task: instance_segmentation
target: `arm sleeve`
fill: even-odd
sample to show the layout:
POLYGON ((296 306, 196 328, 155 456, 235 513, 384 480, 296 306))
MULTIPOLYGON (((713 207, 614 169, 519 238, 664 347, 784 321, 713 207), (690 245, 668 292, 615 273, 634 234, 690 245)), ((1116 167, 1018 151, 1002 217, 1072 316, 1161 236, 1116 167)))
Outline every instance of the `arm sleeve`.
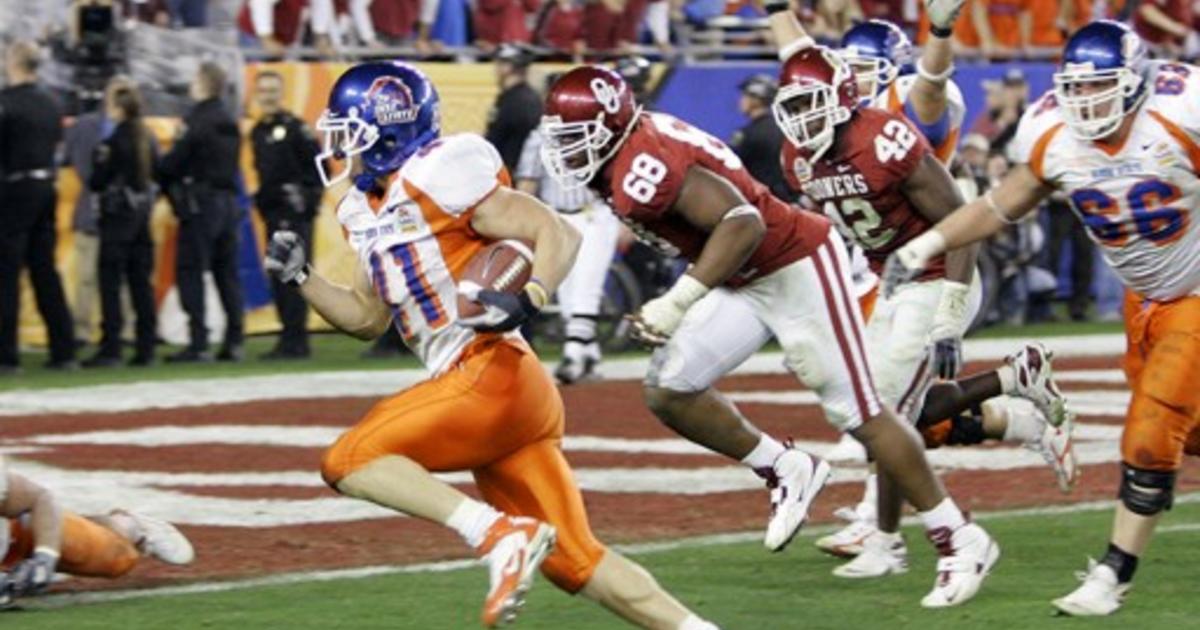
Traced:
POLYGON ((402 175, 406 183, 419 190, 443 212, 455 217, 463 216, 498 187, 508 183, 508 175, 500 156, 494 147, 480 136, 473 134, 461 134, 445 138, 429 146, 404 168, 402 175))

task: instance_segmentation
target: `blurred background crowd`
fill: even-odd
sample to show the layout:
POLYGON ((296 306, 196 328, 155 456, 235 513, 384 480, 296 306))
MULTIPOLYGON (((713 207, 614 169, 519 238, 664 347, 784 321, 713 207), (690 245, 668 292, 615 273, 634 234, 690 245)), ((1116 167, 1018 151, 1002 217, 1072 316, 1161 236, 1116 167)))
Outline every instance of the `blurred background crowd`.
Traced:
MULTIPOLYGON (((0 5, 0 38, 23 43, 6 47, 4 95, 42 113, 37 127, 0 113, 0 173, 6 228, 0 265, 0 374, 17 372, 17 338, 34 337, 50 347, 49 368, 107 367, 124 361, 123 346, 133 345, 133 365, 150 365, 163 338, 181 347, 164 358, 173 361, 243 360, 245 331, 281 330, 278 342, 264 359, 300 359, 310 356, 309 315, 302 300, 260 273, 262 235, 287 227, 321 246, 320 225, 335 195, 324 195, 312 164, 321 147, 311 128, 337 64, 367 58, 408 59, 430 63, 443 94, 450 130, 484 130, 524 188, 571 212, 522 160, 540 116, 540 93, 565 61, 611 63, 634 84, 649 107, 675 113, 730 141, 756 177, 786 197, 777 159, 781 138, 769 113, 775 91, 773 52, 761 6, 752 0, 9 0, 0 5), (19 311, 17 278, 25 268, 44 327, 40 334, 26 335, 19 311), (272 309, 269 326, 244 321, 244 312, 272 309), (25 150, 41 141, 50 149, 39 158, 25 150), (58 170, 75 175, 69 191, 58 170), (172 302, 176 322, 163 313, 172 302), (64 266, 63 234, 70 238, 64 266)), ((1193 60, 1200 52, 1200 0, 969 0, 955 27, 961 82, 969 110, 952 171, 968 197, 984 193, 1010 166, 1006 150, 1023 111, 1048 85, 1048 73, 1067 32, 1102 16, 1131 22, 1161 57, 1193 60)), ((988 298, 978 325, 1119 318, 1122 291, 1062 199, 989 243, 981 259, 988 298)), ((623 348, 621 316, 668 285, 680 267, 640 247, 622 231, 595 330, 609 350, 623 348)), ((835 45, 843 30, 863 19, 883 18, 902 26, 919 46, 928 34, 920 0, 816 0, 796 3, 808 30, 819 40, 835 45)), ((535 332, 557 341, 570 336, 568 321, 535 332)), ((371 353, 387 355, 401 344, 389 335, 371 353)))

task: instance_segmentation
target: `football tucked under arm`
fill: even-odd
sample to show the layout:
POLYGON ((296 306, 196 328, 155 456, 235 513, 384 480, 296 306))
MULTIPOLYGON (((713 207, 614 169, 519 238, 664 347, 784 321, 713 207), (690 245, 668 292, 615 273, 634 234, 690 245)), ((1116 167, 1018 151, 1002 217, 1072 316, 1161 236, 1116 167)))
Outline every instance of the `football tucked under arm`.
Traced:
POLYGON ((532 277, 533 249, 531 242, 510 239, 497 242, 487 246, 471 259, 458 282, 457 312, 460 319, 472 320, 485 314, 486 308, 478 299, 480 291, 487 290, 510 294, 517 297, 532 277))

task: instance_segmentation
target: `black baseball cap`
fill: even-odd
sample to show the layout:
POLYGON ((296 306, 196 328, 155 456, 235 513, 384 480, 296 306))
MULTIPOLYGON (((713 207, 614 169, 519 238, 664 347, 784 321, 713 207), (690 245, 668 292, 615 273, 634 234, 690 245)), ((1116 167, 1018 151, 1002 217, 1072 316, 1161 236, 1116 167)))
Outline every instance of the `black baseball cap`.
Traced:
POLYGON ((774 100, 778 87, 775 79, 771 75, 759 73, 751 76, 745 79, 739 84, 739 88, 743 94, 757 98, 768 104, 774 100))
POLYGON ((494 56, 497 61, 504 61, 521 68, 528 67, 532 62, 534 57, 532 52, 526 48, 522 46, 507 43, 501 45, 494 56))

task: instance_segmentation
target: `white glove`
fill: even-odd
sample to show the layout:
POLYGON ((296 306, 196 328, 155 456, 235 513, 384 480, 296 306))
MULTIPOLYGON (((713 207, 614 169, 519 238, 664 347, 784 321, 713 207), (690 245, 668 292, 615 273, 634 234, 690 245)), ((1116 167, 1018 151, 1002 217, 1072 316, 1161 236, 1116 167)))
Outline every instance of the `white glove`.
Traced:
POLYGON ((886 261, 880 282, 881 295, 889 299, 900 285, 915 280, 927 266, 930 260, 945 251, 945 238, 934 228, 922 234, 891 254, 886 261))
POLYGON ((629 317, 633 327, 632 335, 637 340, 649 346, 660 346, 666 343, 680 325, 687 310, 709 292, 710 288, 686 273, 678 279, 673 287, 664 294, 643 304, 637 314, 629 317))
POLYGON ((929 17, 931 25, 935 28, 946 30, 952 28, 966 0, 925 0, 926 11, 929 17))
POLYGON ((264 269, 284 283, 298 286, 304 283, 308 277, 308 263, 306 259, 304 240, 296 233, 288 230, 281 230, 272 234, 264 260, 264 269))
POLYGON ((970 287, 962 283, 947 280, 943 284, 943 289, 930 331, 930 338, 933 349, 934 367, 940 379, 952 379, 956 377, 962 365, 961 344, 963 336, 968 326, 970 287))

